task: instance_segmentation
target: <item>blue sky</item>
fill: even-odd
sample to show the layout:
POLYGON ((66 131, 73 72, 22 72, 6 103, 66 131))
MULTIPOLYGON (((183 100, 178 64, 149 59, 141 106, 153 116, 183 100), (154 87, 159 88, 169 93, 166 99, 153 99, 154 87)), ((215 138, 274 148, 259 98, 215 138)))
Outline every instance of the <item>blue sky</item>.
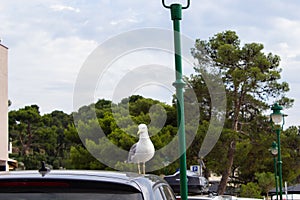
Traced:
MULTIPOLYGON (((122 33, 136 29, 151 27, 167 29, 173 29, 169 11, 162 7, 160 0, 98 0, 94 1, 72 0, 18 0, 10 1, 0 0, 1 23, 0 30, 0 36, 3 44, 9 47, 9 97, 13 103, 11 109, 17 109, 26 105, 39 104, 42 113, 48 113, 54 110, 62 110, 68 113, 73 111, 73 91, 77 76, 84 62, 97 46, 110 38, 122 33)), ((283 111, 289 115, 286 121, 287 126, 294 125, 300 125, 300 117, 299 113, 300 107, 300 81, 298 77, 300 70, 300 12, 300 1, 296 0, 242 0, 191 0, 191 5, 189 9, 183 11, 183 19, 181 23, 182 33, 194 40, 198 38, 207 40, 215 34, 222 31, 229 30, 236 31, 242 42, 258 42, 264 44, 265 52, 271 52, 281 56, 282 80, 288 82, 291 90, 288 96, 295 99, 294 107, 283 111)), ((143 64, 140 53, 134 61, 143 64)), ((148 56, 149 60, 162 56, 154 54, 148 56)), ((100 93, 105 97, 105 88, 100 89, 100 93)), ((162 60, 172 59, 172 56, 165 56, 162 60)), ((130 65, 130 58, 122 60, 130 65)), ((167 4, 176 1, 166 0, 167 4)), ((190 72, 190 68, 183 72, 190 72)), ((157 94, 161 99, 163 95, 157 94)))

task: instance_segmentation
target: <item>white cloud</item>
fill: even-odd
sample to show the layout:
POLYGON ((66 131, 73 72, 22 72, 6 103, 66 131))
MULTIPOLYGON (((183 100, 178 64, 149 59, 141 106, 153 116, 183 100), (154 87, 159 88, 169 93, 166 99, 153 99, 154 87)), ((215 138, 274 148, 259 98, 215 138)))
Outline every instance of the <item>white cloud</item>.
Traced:
POLYGON ((80 12, 80 9, 78 8, 76 8, 69 6, 62 5, 56 4, 57 5, 53 5, 49 7, 55 11, 72 11, 78 13, 80 12))
POLYGON ((114 26, 122 24, 120 25, 122 25, 129 23, 137 23, 140 21, 134 18, 126 18, 128 19, 113 20, 109 23, 114 26))
POLYGON ((11 53, 10 56, 18 56, 18 59, 11 59, 10 66, 10 80, 9 85, 10 97, 13 102, 12 108, 16 108, 21 107, 25 104, 37 103, 41 107, 44 112, 51 112, 51 110, 59 108, 69 112, 72 112, 72 93, 77 74, 81 66, 89 54, 98 44, 94 41, 81 39, 77 37, 59 38, 52 40, 49 38, 47 34, 41 34, 39 38, 37 36, 30 44, 26 45, 26 42, 20 43, 16 50, 11 53), (21 98, 23 102, 19 102, 17 97, 21 98), (29 49, 34 54, 28 54, 29 49))

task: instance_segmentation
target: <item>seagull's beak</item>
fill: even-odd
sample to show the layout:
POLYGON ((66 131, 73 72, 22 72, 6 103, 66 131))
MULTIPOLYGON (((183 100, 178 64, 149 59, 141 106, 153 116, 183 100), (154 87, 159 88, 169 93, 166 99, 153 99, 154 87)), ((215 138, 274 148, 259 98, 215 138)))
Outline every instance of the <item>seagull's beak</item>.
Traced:
POLYGON ((141 130, 138 130, 137 134, 138 136, 141 132, 141 130))

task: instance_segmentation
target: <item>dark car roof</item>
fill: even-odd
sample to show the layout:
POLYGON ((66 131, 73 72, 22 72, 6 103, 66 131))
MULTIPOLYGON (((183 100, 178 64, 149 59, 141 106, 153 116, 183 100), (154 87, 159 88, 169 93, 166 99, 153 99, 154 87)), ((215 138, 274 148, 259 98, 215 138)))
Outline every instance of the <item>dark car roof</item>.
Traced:
POLYGON ((16 180, 41 180, 39 179, 48 180, 52 179, 59 180, 61 179, 66 180, 74 180, 98 181, 102 181, 106 182, 122 184, 130 186, 135 188, 140 191, 145 195, 145 194, 150 196, 144 199, 152 199, 152 195, 148 193, 150 192, 155 185, 160 184, 168 184, 163 179, 155 175, 145 174, 147 175, 142 175, 134 173, 128 172, 106 171, 77 170, 52 170, 43 176, 43 175, 38 172, 38 170, 34 171, 24 170, 26 171, 20 171, 0 172, 0 181, 11 180, 9 181, 16 180))

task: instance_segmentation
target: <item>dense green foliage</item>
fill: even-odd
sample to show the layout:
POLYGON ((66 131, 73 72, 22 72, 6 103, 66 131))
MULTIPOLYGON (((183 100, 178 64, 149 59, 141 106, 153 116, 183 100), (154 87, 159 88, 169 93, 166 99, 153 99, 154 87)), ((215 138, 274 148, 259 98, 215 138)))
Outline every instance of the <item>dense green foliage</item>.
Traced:
MULTIPOLYGON (((257 197, 266 193, 271 188, 275 186, 271 177, 274 171, 273 158, 269 150, 276 137, 267 117, 262 113, 269 112, 268 100, 272 97, 279 97, 282 105, 291 106, 292 101, 284 96, 288 88, 287 82, 277 83, 280 78, 279 57, 271 54, 266 55, 262 52, 263 46, 256 43, 246 44, 240 48, 240 42, 235 32, 229 31, 216 35, 208 41, 197 40, 192 53, 203 65, 207 60, 203 59, 203 52, 207 52, 212 62, 220 69, 226 90, 227 102, 226 121, 221 135, 217 143, 209 154, 203 158, 206 165, 205 173, 207 176, 212 172, 222 176, 227 169, 231 182, 241 189, 240 195, 257 197), (228 154, 231 148, 234 150, 231 159, 228 154), (231 166, 227 161, 232 159, 231 166)), ((101 99, 94 103, 82 107, 76 112, 69 114, 59 111, 41 115, 37 105, 28 106, 9 112, 9 133, 13 146, 13 153, 10 157, 24 163, 26 169, 38 169, 41 160, 45 161, 55 169, 61 168, 74 169, 112 169, 93 157, 86 147, 93 150, 93 153, 108 151, 109 145, 105 142, 108 138, 111 143, 127 151, 137 140, 136 133, 138 124, 143 123, 147 124, 151 123, 158 126, 162 116, 166 114, 164 126, 160 129, 155 126, 148 131, 152 135, 151 139, 156 149, 160 149, 167 145, 177 134, 177 120, 175 104, 171 105, 137 95, 133 95, 116 104, 109 100, 101 99), (98 136, 100 126, 105 136, 98 136), (84 133, 85 140, 81 140, 78 133, 84 133), (116 105, 121 108, 119 112, 113 112, 116 105), (74 122, 73 117, 81 119, 74 122), (128 106, 129 114, 125 114, 128 106)), ((185 80, 197 95, 200 112, 199 124, 196 136, 187 152, 187 166, 198 164, 198 153, 208 129, 211 116, 211 102, 210 95, 201 74, 205 69, 195 65, 195 74, 185 80)), ((283 166, 283 179, 290 184, 299 183, 300 179, 300 138, 297 127, 290 127, 281 133, 281 142, 283 166)), ((168 163, 168 158, 162 158, 161 162, 170 164, 166 167, 152 173, 158 174, 173 174, 179 166, 179 161, 168 163)), ((137 166, 129 166, 121 161, 115 164, 116 168, 132 171, 137 166)), ((173 153, 178 154, 178 149, 174 149, 173 153)), ((190 92, 187 87, 186 92, 190 92)))
MULTIPOLYGON (((15 111, 9 111, 9 130, 13 145, 13 153, 10 157, 24 163, 27 169, 36 169, 40 166, 40 161, 44 160, 54 168, 81 169, 110 169, 92 156, 86 149, 79 137, 73 121, 72 116, 60 111, 54 111, 50 114, 40 115, 38 106, 32 105, 15 111)), ((232 180, 237 186, 244 185, 243 188, 251 187, 255 184, 260 185, 260 193, 265 194, 268 189, 274 187, 274 183, 269 183, 258 176, 257 173, 273 173, 273 159, 269 151, 271 145, 271 141, 275 140, 275 135, 272 131, 265 117, 261 116, 256 123, 249 124, 251 131, 249 135, 240 134, 236 149, 235 160, 232 180)), ((91 107, 95 107, 98 118, 98 121, 85 121, 80 127, 86 130, 93 130, 93 126, 100 124, 110 140, 127 151, 130 147, 138 139, 127 134, 119 129, 112 115, 110 107, 111 102, 106 100, 100 100, 96 103, 82 108, 77 114, 85 115, 88 119, 91 107)), ((282 143, 283 173, 284 181, 288 181, 291 184, 299 182, 300 172, 300 138, 297 127, 290 127, 282 133, 282 143)), ((206 166, 206 173, 213 172, 221 174, 223 169, 222 162, 226 153, 224 146, 228 137, 232 137, 230 129, 224 129, 220 139, 214 148, 204 159, 206 166)), ((198 164, 197 156, 208 127, 209 121, 202 120, 198 128, 198 132, 191 146, 187 152, 187 166, 198 164)), ((157 134, 151 138, 156 148, 160 148, 167 144, 174 136, 177 130, 173 124, 169 123, 157 134)), ((132 117, 139 123, 146 123, 148 118, 144 111, 138 112, 139 102, 134 101, 131 107, 135 109, 136 115, 132 117)), ((168 110, 168 117, 175 119, 176 115, 175 108, 151 99, 146 99, 139 96, 143 103, 158 103, 168 110)), ((167 167, 152 173, 158 174, 173 174, 179 166, 179 162, 175 161, 167 167)), ((136 126, 132 126, 132 133, 137 130, 136 126)), ((104 144, 97 148, 104 149, 104 144)), ((123 166, 122 161, 117 166, 123 166)), ((130 170, 136 169, 133 165, 130 170)))

